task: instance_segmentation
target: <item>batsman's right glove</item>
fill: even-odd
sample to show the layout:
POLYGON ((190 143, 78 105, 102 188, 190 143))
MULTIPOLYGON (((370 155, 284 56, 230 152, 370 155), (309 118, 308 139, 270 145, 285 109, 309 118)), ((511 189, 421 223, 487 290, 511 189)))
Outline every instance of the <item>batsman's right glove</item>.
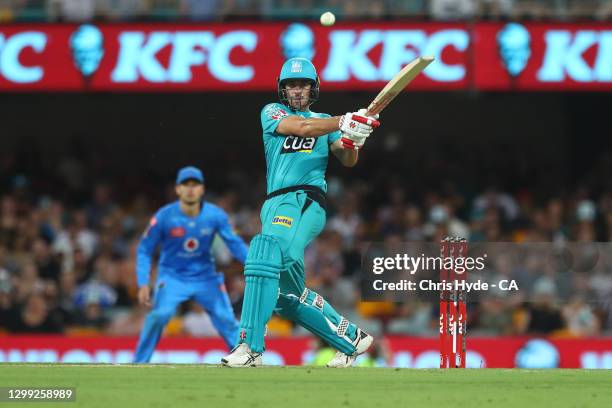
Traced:
POLYGON ((367 138, 380 124, 378 120, 379 115, 370 116, 366 116, 367 109, 361 109, 357 112, 350 112, 341 117, 340 122, 340 130, 342 133, 341 141, 344 149, 358 150, 362 148, 367 138))

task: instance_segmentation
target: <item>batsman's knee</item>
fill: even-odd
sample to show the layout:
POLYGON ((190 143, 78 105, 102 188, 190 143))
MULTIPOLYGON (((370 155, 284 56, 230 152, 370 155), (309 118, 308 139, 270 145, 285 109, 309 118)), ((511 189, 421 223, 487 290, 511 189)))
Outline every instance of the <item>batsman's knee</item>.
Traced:
POLYGON ((297 311, 299 304, 298 298, 292 295, 287 295, 281 293, 278 298, 276 306, 274 310, 276 314, 285 319, 294 320, 297 315, 297 311))
POLYGON ((273 278, 278 279, 283 266, 283 253, 280 245, 276 237, 270 235, 258 234, 251 241, 245 265, 244 273, 246 277, 253 276, 273 278))

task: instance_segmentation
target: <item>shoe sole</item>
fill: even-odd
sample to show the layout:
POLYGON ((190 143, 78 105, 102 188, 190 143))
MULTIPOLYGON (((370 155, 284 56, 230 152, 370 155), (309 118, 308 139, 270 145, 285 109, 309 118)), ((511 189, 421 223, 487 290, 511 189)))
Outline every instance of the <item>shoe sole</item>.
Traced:
POLYGON ((257 367, 262 365, 260 364, 252 363, 248 365, 230 365, 228 360, 222 359, 221 360, 221 365, 225 367, 232 368, 242 368, 257 367))

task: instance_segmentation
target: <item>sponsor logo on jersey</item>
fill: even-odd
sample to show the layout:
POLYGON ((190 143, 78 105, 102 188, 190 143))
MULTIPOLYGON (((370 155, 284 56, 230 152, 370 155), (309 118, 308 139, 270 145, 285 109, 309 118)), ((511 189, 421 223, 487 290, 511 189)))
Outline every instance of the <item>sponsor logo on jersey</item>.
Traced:
POLYGON ((190 237, 184 241, 183 248, 188 252, 192 252, 196 251, 199 247, 199 241, 195 238, 190 237))
POLYGON ((289 114, 283 109, 277 105, 270 105, 264 110, 264 114, 269 118, 274 120, 278 120, 285 117, 289 116, 289 114))
POLYGON ((175 238, 179 238, 185 236, 186 233, 185 228, 181 227, 175 227, 170 229, 170 236, 175 238))
POLYGON ((288 228, 291 228, 293 220, 294 219, 289 217, 283 216, 275 216, 272 221, 273 226, 274 225, 280 225, 284 226, 288 228))
POLYGON ((281 150, 281 154, 294 153, 311 153, 316 143, 317 139, 313 137, 309 138, 304 138, 293 136, 286 136, 281 150))

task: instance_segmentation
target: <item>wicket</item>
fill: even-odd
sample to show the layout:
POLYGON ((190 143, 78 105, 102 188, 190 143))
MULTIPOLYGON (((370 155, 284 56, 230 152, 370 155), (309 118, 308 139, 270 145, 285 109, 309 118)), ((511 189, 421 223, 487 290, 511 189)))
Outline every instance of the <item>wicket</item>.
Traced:
POLYGON ((454 282, 467 280, 467 272, 457 274, 454 259, 463 258, 467 255, 467 239, 456 237, 446 237, 441 241, 440 254, 443 261, 440 271, 440 283, 452 283, 452 291, 445 284, 440 292, 440 313, 439 318, 440 352, 440 368, 465 368, 466 364, 467 310, 466 305, 466 292, 458 289, 454 282), (452 269, 447 269, 445 261, 448 257, 453 259, 452 269))

